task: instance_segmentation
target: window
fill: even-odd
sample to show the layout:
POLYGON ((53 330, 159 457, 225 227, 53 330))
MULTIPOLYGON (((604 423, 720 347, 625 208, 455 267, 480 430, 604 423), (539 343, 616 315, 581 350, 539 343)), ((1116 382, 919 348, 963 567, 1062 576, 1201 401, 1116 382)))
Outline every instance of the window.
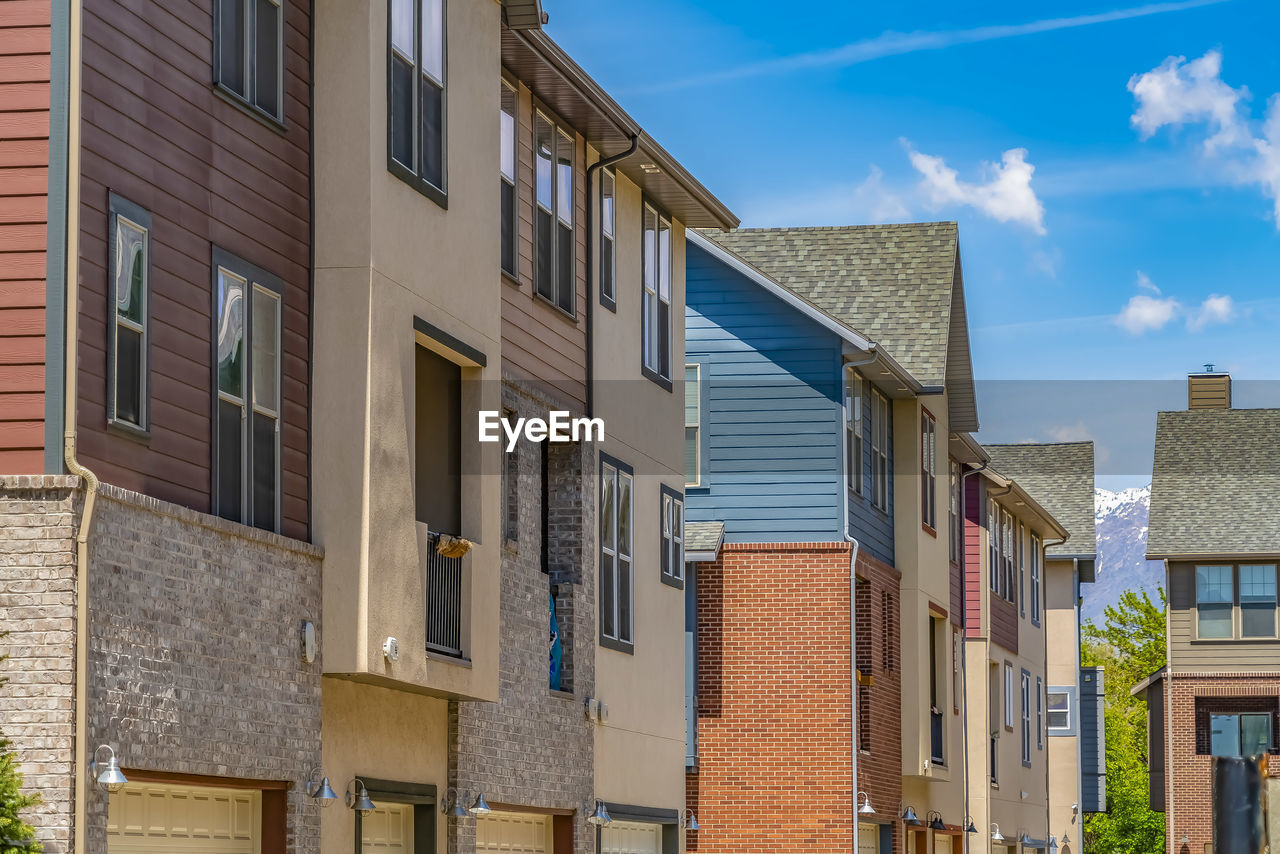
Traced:
POLYGON ((672 337, 672 238, 670 221, 646 202, 643 215, 643 304, 642 308, 643 374, 661 383, 671 379, 672 337))
POLYGON ((1015 530, 1013 517, 1009 512, 1001 510, 1002 524, 1002 552, 1004 577, 1002 591, 1004 597, 1008 602, 1013 603, 1016 596, 1015 547, 1014 540, 1015 530))
POLYGON ((946 657, 946 625, 945 620, 929 617, 929 668, 930 690, 930 753, 931 761, 937 764, 945 765, 945 716, 942 710, 945 703, 946 682, 944 676, 946 657))
POLYGON ((921 486, 922 516, 923 524, 936 531, 936 420, 928 411, 922 408, 921 415, 921 472, 922 482, 921 486))
POLYGON ((283 118, 283 9, 281 0, 215 0, 214 24, 215 64, 214 74, 216 86, 279 123, 283 118))
POLYGON ((1037 750, 1043 750, 1044 730, 1044 702, 1043 681, 1041 677, 1036 677, 1036 736, 1037 750))
POLYGON ((283 287, 278 279, 216 248, 213 255, 215 344, 214 507, 218 516, 273 531, 279 529, 281 337, 283 287))
POLYGON ((685 366, 685 465, 686 471, 685 480, 686 486, 697 486, 700 482, 701 443, 700 420, 700 365, 690 364, 685 366))
POLYGON ((890 406, 887 398, 877 390, 872 388, 872 433, 871 437, 872 475, 872 503, 876 507, 887 512, 889 505, 889 485, 890 481, 889 458, 890 426, 890 406))
POLYGON ((1004 667, 1004 726, 1009 729, 1013 729, 1014 719, 1014 692, 1013 669, 1011 664, 1006 663, 1004 667))
POLYGON ((113 321, 108 323, 107 406, 107 423, 144 435, 149 427, 149 290, 151 217, 145 210, 112 193, 109 197, 110 268, 113 321))
POLYGON ((989 741, 989 770, 991 786, 998 786, 999 776, 999 752, 998 748, 1000 732, 1001 685, 999 667, 996 663, 992 663, 989 672, 989 724, 990 728, 989 741))
POLYGON ((1071 717, 1071 697, 1070 692, 1050 688, 1047 692, 1046 704, 1047 708, 1047 727, 1050 732, 1057 731, 1065 731, 1069 732, 1072 728, 1071 717))
POLYGON ((1017 527, 1015 544, 1016 548, 1016 565, 1019 611, 1021 616, 1026 616, 1026 604, 1027 582, 1026 575, 1027 567, 1026 528, 1023 523, 1018 522, 1017 527))
POLYGON ((1031 750, 1030 695, 1031 687, 1030 674, 1024 669, 1020 677, 1021 703, 1021 730, 1022 764, 1029 767, 1031 763, 1031 750))
POLYGON ((684 519, 684 502, 681 494, 664 485, 661 488, 661 534, 660 553, 661 581, 676 586, 682 586, 684 575, 684 558, 683 541, 684 519))
POLYGON ((1041 588, 1043 553, 1043 546, 1041 538, 1033 533, 1030 538, 1031 549, 1030 562, 1030 596, 1031 618, 1033 624, 1039 627, 1041 618, 1041 588))
POLYGON ((845 428, 846 436, 847 472, 850 490, 859 495, 863 494, 865 486, 864 456, 863 403, 863 378, 854 368, 846 368, 845 428))
MULTIPOLYGON (((504 449, 503 472, 503 484, 504 504, 503 527, 504 539, 509 543, 517 543, 519 539, 519 502, 520 494, 519 471, 520 450, 518 442, 509 452, 504 449)), ((504 410, 503 417, 513 423, 517 415, 511 410, 504 410)))
POLYGON ((1209 714, 1210 750, 1209 755, 1223 757, 1255 756, 1268 753, 1272 746, 1272 715, 1268 713, 1247 713, 1243 714, 1209 714))
POLYGON ((500 180, 501 202, 501 246, 500 261, 502 270, 513 277, 517 275, 518 243, 518 229, 516 169, 517 157, 517 97, 515 89, 504 80, 500 87, 500 180))
POLYGON ((1276 618, 1277 592, 1275 567, 1262 565, 1240 565, 1239 570, 1240 608, 1241 612, 1241 636, 1247 638, 1274 638, 1276 634, 1276 618))
POLYGON ((999 509, 994 499, 989 499, 987 517, 988 522, 989 582, 990 588, 993 592, 1001 593, 1000 585, 1002 561, 1001 556, 1001 542, 999 520, 999 509))
POLYGON ((605 455, 601 455, 601 533, 600 626, 602 645, 623 651, 630 651, 632 647, 632 618, 633 596, 632 567, 632 499, 633 469, 605 455))
POLYGON ((1233 566, 1197 566, 1196 571, 1197 619, 1197 634, 1199 638, 1229 638, 1233 636, 1233 566))
POLYGON ((360 778, 376 808, 367 812, 355 811, 355 831, 358 844, 356 850, 362 854, 380 854, 391 851, 407 854, 435 854, 436 823, 438 811, 435 785, 402 783, 360 778))
POLYGON ((600 184, 599 284, 601 303, 612 309, 616 307, 616 289, 615 285, 616 273, 615 245, 616 237, 616 207, 615 203, 616 183, 615 172, 611 169, 602 169, 599 176, 600 184))
POLYGON ((575 313, 574 214, 574 181, 575 141, 571 134, 559 128, 540 110, 534 117, 535 187, 535 292, 571 315, 575 313))
POLYGON ((460 462, 462 454, 462 375, 460 366, 423 346, 415 344, 414 433, 414 479, 416 520, 426 525, 431 533, 462 534, 462 475, 460 462))
POLYGON ((963 550, 963 533, 961 509, 961 499, 962 479, 960 465, 956 460, 950 458, 948 487, 949 493, 949 558, 954 563, 961 563, 963 550))
POLYGON ((389 0, 390 40, 388 82, 389 169, 420 191, 443 205, 446 199, 445 88, 445 0, 389 0))

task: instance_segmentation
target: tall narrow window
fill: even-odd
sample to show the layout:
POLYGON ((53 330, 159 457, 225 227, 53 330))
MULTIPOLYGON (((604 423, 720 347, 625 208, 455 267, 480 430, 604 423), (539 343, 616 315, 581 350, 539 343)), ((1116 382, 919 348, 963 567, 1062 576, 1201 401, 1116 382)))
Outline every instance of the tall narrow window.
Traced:
POLYGON ((632 496, 633 470, 611 458, 601 455, 601 494, 600 629, 603 646, 630 652, 632 645, 633 582, 632 577, 632 496))
POLYGON ((214 505, 217 515, 268 530, 278 530, 280 513, 280 461, 283 288, 277 279, 216 248, 214 253, 216 406, 214 462, 214 505))
POLYGON ((890 418, 890 406, 887 398, 878 390, 873 388, 871 393, 872 409, 871 445, 872 485, 872 503, 876 507, 887 512, 889 505, 890 470, 889 466, 890 418))
POLYGON ((133 433, 145 433, 149 427, 149 342, 148 329, 149 307, 150 239, 151 218, 147 212, 113 193, 109 196, 110 216, 110 273, 113 298, 111 302, 112 320, 108 323, 107 422, 133 433))
POLYGON ((516 179, 517 121, 517 98, 515 89, 504 80, 500 87, 500 140, 501 244, 500 261, 502 270, 513 277, 517 275, 518 242, 517 189, 516 179))
POLYGON ((700 406, 701 397, 700 367, 697 363, 685 366, 685 465, 686 471, 685 480, 686 486, 696 486, 700 484, 701 456, 700 406))
POLYGON ((1034 625, 1039 626, 1041 618, 1041 588, 1042 576, 1043 544, 1041 539, 1038 535, 1032 534, 1030 540, 1031 545, 1030 566, 1030 597, 1031 619, 1034 625))
POLYGON ((1197 634, 1199 638, 1229 638, 1233 636, 1233 566, 1198 566, 1196 570, 1197 634))
POLYGON ((1044 696, 1043 681, 1041 677, 1037 677, 1035 689, 1036 695, 1036 741, 1038 750, 1042 750, 1045 731, 1044 714, 1044 696))
POLYGON ((661 577, 663 582, 678 586, 682 584, 684 576, 684 536, 684 500, 681 494, 663 484, 661 491, 660 523, 661 527, 660 558, 661 577))
POLYGON ((847 465, 850 491, 859 495, 863 494, 865 477, 864 466, 863 394, 863 379, 860 373, 852 368, 846 368, 846 385, 845 416, 847 465))
POLYGON ((962 483, 960 465, 956 460, 949 458, 948 479, 949 558, 954 563, 961 563, 962 545, 961 498, 960 492, 962 483))
POLYGON ((1027 568, 1026 527, 1022 522, 1018 522, 1017 526, 1015 543, 1016 551, 1016 566, 1019 609, 1021 616, 1026 616, 1027 568))
POLYGON ((989 499, 987 513, 989 576, 989 585, 992 592, 1000 593, 1001 565, 1001 541, 998 506, 994 499, 989 499))
POLYGON ((923 524, 936 531, 936 419, 926 409, 921 409, 921 495, 923 524))
POLYGON ((215 81, 218 87, 273 120, 283 121, 283 0, 215 0, 214 20, 215 68, 215 81))
POLYGON ((672 336, 672 241, 670 221, 646 202, 643 215, 643 275, 642 338, 643 354, 643 374, 660 382, 671 380, 672 336))
POLYGON ((534 122, 535 173, 535 292, 571 315, 575 312, 574 217, 574 137, 559 128, 543 113, 536 112, 534 122))
POLYGON ((1011 664, 1006 663, 1004 666, 1004 726, 1009 729, 1013 729, 1014 719, 1014 692, 1013 669, 1011 664))
POLYGON ((446 80, 445 75, 445 0, 389 0, 390 34, 388 84, 388 143, 391 171, 437 202, 444 203, 446 190, 445 121, 446 80))
POLYGON ((1030 674, 1023 669, 1020 680, 1021 704, 1021 733, 1022 761, 1023 765, 1029 766, 1031 762, 1031 724, 1030 711, 1031 699, 1030 695, 1031 687, 1030 674))
POLYGON ((1006 600, 1011 603, 1015 602, 1016 590, 1014 539, 1015 531, 1013 517, 1008 511, 1002 511, 1002 554, 1004 565, 1003 595, 1006 600))
POLYGON ((615 285, 616 269, 615 251, 616 229, 616 207, 615 203, 616 183, 615 172, 611 169, 601 169, 599 178, 600 192, 599 276, 598 277, 601 302, 610 308, 616 307, 616 289, 615 285))
POLYGON ((1275 565, 1240 565, 1239 570, 1241 625, 1241 636, 1248 638, 1274 638, 1276 634, 1276 614, 1277 602, 1276 569, 1275 565))

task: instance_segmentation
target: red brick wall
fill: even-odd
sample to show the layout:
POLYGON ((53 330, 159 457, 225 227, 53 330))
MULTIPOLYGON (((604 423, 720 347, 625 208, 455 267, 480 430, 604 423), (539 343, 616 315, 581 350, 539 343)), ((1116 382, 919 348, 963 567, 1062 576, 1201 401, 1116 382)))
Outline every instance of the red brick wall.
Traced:
MULTIPOLYGON (((687 804, 695 810, 703 830, 689 836, 688 850, 705 853, 778 851, 848 852, 852 845, 854 792, 851 788, 851 742, 849 546, 843 543, 727 544, 719 561, 698 566, 698 771, 687 776, 687 804)), ((892 591, 897 611, 897 573, 873 559, 860 554, 857 573, 869 584, 864 600, 873 618, 859 619, 860 641, 871 635, 873 751, 859 756, 859 782, 880 814, 891 814, 898 801, 900 765, 898 652, 890 648, 888 662, 879 647, 882 592, 892 591)))
MULTIPOLYGON (((1221 710, 1227 710, 1226 698, 1239 698, 1237 711, 1274 710, 1280 699, 1280 675, 1273 673, 1243 673, 1219 676, 1173 674, 1167 683, 1170 711, 1168 722, 1170 745, 1167 763, 1166 822, 1167 839, 1173 842, 1172 850, 1178 854, 1189 851, 1199 854, 1212 839, 1211 814, 1211 777, 1212 757, 1197 753, 1198 731, 1196 709, 1197 700, 1221 710), (1185 846, 1179 843, 1185 833, 1191 842, 1185 846)), ((1280 762, 1273 761, 1271 775, 1280 777, 1280 762)), ((1207 743, 1207 733, 1202 740, 1207 743)))
MULTIPOLYGON (((857 562, 856 573, 859 583, 868 589, 869 613, 858 607, 856 613, 856 641, 860 659, 864 650, 870 650, 872 686, 862 689, 859 701, 868 701, 868 709, 859 711, 869 730, 865 738, 860 732, 860 743, 870 743, 870 751, 859 751, 857 776, 860 790, 866 793, 877 814, 871 818, 892 817, 901 798, 901 658, 899 625, 900 617, 900 572, 860 550, 857 562), (891 601, 891 627, 887 632, 882 628, 883 601, 887 595, 891 601)), ((882 826, 881 834, 889 833, 890 829, 882 826)))

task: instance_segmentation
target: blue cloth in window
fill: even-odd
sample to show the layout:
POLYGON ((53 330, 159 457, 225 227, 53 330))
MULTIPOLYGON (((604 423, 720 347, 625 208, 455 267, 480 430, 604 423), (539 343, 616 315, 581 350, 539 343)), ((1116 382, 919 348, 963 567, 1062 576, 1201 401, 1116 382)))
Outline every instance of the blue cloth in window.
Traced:
POLYGON ((561 690, 562 682, 562 663, 563 649, 559 633, 554 596, 549 594, 549 685, 552 690, 561 690))

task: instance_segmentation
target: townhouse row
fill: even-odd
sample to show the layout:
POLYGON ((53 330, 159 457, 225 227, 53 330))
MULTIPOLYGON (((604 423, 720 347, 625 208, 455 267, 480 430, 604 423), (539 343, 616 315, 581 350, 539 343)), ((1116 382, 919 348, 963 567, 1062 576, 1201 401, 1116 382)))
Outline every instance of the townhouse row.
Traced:
POLYGON ((1092 450, 1089 446, 981 447, 954 223, 820 230, 732 231, 738 220, 547 36, 537 0, 178 0, 30 0, 0 11, 0 576, 3 728, 42 802, 30 817, 47 852, 428 852, 931 851, 1078 850, 1081 812, 1102 807, 1097 674, 1078 667, 1076 602, 1093 569, 1092 450), (481 417, 544 418, 553 411, 604 422, 603 437, 566 442, 480 442, 481 417))

